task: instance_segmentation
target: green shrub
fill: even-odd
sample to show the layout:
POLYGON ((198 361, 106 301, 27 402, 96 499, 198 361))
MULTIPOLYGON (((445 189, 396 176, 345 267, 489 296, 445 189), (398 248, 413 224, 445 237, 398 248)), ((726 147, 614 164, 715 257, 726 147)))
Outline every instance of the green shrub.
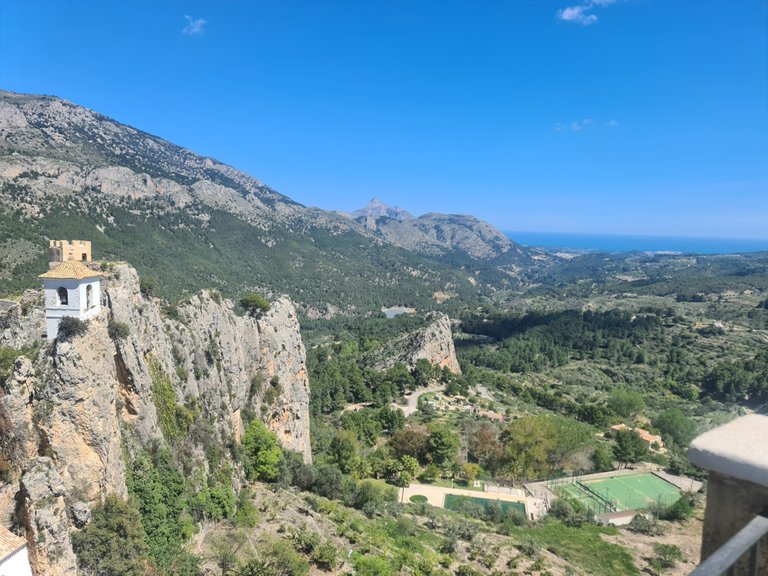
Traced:
POLYGON ((336 547, 329 542, 325 542, 313 549, 311 556, 312 562, 324 571, 329 571, 334 569, 338 563, 338 553, 336 547))
POLYGON ((655 556, 649 559, 648 564, 654 573, 659 574, 669 569, 674 568, 677 562, 683 559, 683 554, 679 547, 675 545, 664 544, 656 543, 654 547, 655 556))
POLYGON ((264 395, 263 401, 265 405, 271 406, 275 401, 282 393, 283 389, 278 376, 276 374, 270 381, 270 385, 267 389, 264 395))
POLYGON ((242 437, 242 458, 246 474, 249 479, 270 482, 278 480, 280 473, 280 464, 284 457, 275 436, 260 420, 254 419, 246 429, 242 437))
POLYGON ((235 576, 305 576, 309 570, 309 563, 291 548, 288 542, 281 540, 268 540, 259 547, 259 559, 251 560, 235 572, 235 576))
POLYGON ((310 490, 321 496, 331 499, 343 499, 345 492, 345 485, 344 476, 336 467, 329 465, 321 465, 312 467, 314 478, 310 490))
POLYGON ((171 442, 177 441, 186 435, 195 419, 195 413, 185 406, 178 404, 176 394, 170 378, 163 370, 158 360, 150 356, 148 363, 152 384, 152 397, 156 408, 161 429, 166 439, 171 442))
POLYGON ((189 497, 185 492, 186 488, 184 478, 174 466, 168 449, 162 449, 153 453, 152 458, 148 453, 141 451, 137 453, 133 461, 127 463, 126 485, 132 500, 136 502, 141 516, 141 523, 146 533, 146 542, 159 576, 199 576, 199 558, 184 549, 183 542, 194 533, 194 525, 187 509, 189 497))
POLYGON ((293 537, 295 544, 295 548, 299 551, 305 554, 310 554, 320 543, 320 536, 316 532, 312 532, 304 528, 302 528, 294 533, 293 537))
POLYGON ((212 521, 217 522, 231 517, 235 508, 235 497, 231 482, 231 474, 229 478, 223 477, 214 481, 212 486, 207 483, 203 483, 200 490, 188 497, 188 507, 193 517, 199 521, 212 521))
POLYGON ((221 571, 222 576, 228 575, 237 564, 237 553, 239 549, 245 542, 246 536, 244 532, 237 531, 231 534, 220 535, 212 539, 210 557, 221 571))
POLYGON ((140 291, 142 295, 148 298, 152 296, 157 292, 158 284, 156 278, 150 276, 145 277, 140 277, 140 291))
POLYGON ((593 468, 595 472, 601 472, 613 470, 613 451, 605 445, 598 445, 595 449, 591 457, 593 468))
POLYGON ((458 543, 456 536, 449 536, 443 540, 439 547, 439 552, 446 554, 452 554, 456 552, 458 543))
POLYGON ((138 509, 135 506, 113 494, 106 497, 105 501, 94 508, 89 523, 79 532, 72 534, 72 542, 79 566, 83 571, 104 576, 144 576, 146 572, 146 564, 148 556, 148 548, 138 509))
POLYGON ((654 426, 659 430, 667 442, 673 442, 678 446, 685 447, 694 437, 697 430, 697 426, 695 422, 689 418, 679 408, 673 408, 664 411, 657 416, 653 422, 654 426))
POLYGON ((127 338, 130 333, 130 328, 128 324, 114 320, 110 320, 108 324, 108 333, 110 337, 114 340, 123 340, 127 338))
POLYGON ((72 337, 84 335, 88 330, 88 321, 84 321, 74 317, 66 316, 60 320, 58 328, 58 339, 68 339, 72 337))
POLYGON ((358 576, 394 576, 395 572, 391 562, 386 559, 379 556, 357 556, 353 561, 355 571, 354 574, 358 576))
POLYGON ((166 304, 168 305, 163 305, 161 309, 161 313, 166 317, 170 319, 178 321, 181 320, 178 310, 178 306, 175 304, 166 304))
POLYGON ((642 514, 638 514, 633 517, 627 528, 633 532, 646 535, 653 536, 663 535, 664 531, 663 526, 654 518, 650 518, 642 514))
POLYGON ((8 377, 12 374, 14 364, 17 358, 22 355, 22 351, 12 348, 8 348, 0 347, 0 386, 3 386, 8 377))
POLYGON ((241 298, 240 304, 245 311, 252 316, 257 317, 266 312, 270 309, 270 303, 263 297, 255 293, 250 293, 241 298))
POLYGON ((248 487, 243 488, 238 496, 237 502, 237 506, 235 514, 235 525, 239 527, 250 528, 254 528, 258 523, 259 518, 257 510, 253 503, 252 494, 248 487))
POLYGON ((693 512, 693 497, 685 495, 669 506, 660 508, 655 511, 657 516, 662 520, 675 521, 682 521, 690 518, 693 512))
POLYGON ((380 483, 369 480, 364 480, 358 483, 354 496, 354 500, 353 504, 355 508, 362 509, 371 505, 378 505, 387 502, 397 502, 397 490, 389 486, 385 486, 380 483))
POLYGON ((586 507, 575 499, 563 498, 559 498, 551 503, 549 510, 549 515, 558 519, 567 526, 578 527, 593 520, 593 516, 586 507))
POLYGON ((248 402, 250 403, 253 398, 260 392, 264 383, 264 377, 262 373, 257 373, 251 377, 248 394, 248 402))
POLYGON ((419 477, 420 481, 429 483, 434 482, 439 477, 441 472, 439 467, 436 465, 431 463, 427 466, 426 466, 419 477))

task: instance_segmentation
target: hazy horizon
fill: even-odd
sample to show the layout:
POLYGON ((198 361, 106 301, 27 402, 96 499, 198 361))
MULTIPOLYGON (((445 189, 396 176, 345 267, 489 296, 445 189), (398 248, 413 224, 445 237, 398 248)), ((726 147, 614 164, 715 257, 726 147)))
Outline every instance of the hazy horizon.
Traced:
POLYGON ((561 232, 521 231, 502 231, 507 237, 518 243, 526 246, 551 250, 556 249, 568 249, 578 251, 611 252, 639 252, 662 253, 729 254, 753 252, 768 252, 768 238, 733 238, 684 236, 597 234, 561 232))

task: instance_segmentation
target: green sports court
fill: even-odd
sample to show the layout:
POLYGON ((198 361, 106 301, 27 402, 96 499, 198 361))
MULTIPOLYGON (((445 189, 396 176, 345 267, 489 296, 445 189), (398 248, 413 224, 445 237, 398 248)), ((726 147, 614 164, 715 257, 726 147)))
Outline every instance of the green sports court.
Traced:
POLYGON ((646 509, 656 504, 670 505, 680 498, 682 494, 678 487, 651 472, 590 479, 586 478, 574 479, 570 482, 559 482, 554 485, 550 484, 550 488, 560 496, 576 498, 595 513, 618 512, 627 510, 646 509))
POLYGON ((580 483, 590 491, 600 496, 607 495, 616 507, 617 511, 639 509, 645 509, 656 503, 664 505, 671 504, 680 498, 682 494, 679 488, 656 475, 650 473, 619 476, 592 480, 584 480, 580 483))

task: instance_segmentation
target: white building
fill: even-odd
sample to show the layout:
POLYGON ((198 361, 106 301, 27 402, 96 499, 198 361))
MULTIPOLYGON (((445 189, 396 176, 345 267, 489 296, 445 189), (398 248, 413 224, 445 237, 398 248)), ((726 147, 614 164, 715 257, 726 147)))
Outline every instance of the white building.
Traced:
POLYGON ((14 534, 0 525, 0 576, 32 576, 32 571, 29 562, 27 544, 26 540, 14 534))
POLYGON ((99 313, 101 309, 100 273, 92 270, 77 261, 66 261, 38 277, 43 280, 45 295, 46 319, 46 328, 48 341, 56 338, 60 320, 66 316, 74 317, 82 320, 90 319, 99 313))

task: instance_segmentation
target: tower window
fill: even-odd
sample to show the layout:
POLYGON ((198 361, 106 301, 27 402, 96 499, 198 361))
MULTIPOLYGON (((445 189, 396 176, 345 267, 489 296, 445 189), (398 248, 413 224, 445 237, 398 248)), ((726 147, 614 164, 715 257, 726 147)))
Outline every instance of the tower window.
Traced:
POLYGON ((62 287, 61 287, 57 289, 58 300, 58 304, 61 305, 68 305, 68 292, 66 288, 62 287))
POLYGON ((88 285, 86 288, 86 300, 87 308, 89 309, 93 307, 94 306, 93 301, 93 292, 92 285, 88 285))

